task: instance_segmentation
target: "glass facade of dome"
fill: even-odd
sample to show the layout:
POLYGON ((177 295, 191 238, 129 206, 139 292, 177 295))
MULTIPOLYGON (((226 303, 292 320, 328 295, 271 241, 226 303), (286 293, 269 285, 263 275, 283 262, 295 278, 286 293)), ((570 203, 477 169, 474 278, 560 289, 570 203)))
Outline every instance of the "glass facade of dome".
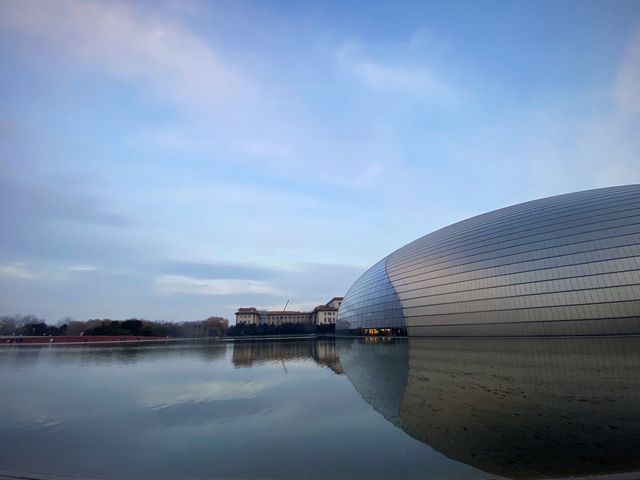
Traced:
POLYGON ((640 334, 640 184, 578 192, 541 199, 497 210, 456 223, 415 240, 382 259, 361 276, 348 291, 340 308, 336 329, 340 332, 363 332, 368 329, 391 329, 418 336, 522 336, 640 334))

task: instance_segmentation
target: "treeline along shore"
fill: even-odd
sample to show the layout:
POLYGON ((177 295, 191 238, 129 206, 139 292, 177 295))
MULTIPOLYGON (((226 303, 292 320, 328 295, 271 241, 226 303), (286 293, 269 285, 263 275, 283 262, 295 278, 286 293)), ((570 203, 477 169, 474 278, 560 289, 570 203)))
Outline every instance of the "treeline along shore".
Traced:
POLYGON ((153 321, 133 318, 125 320, 99 319, 94 319, 83 321, 71 319, 60 320, 56 325, 50 325, 43 319, 30 315, 0 316, 0 335, 7 336, 122 336, 145 337, 170 337, 181 338, 212 337, 225 336, 228 328, 228 320, 220 317, 211 317, 201 321, 183 322, 153 321))
POLYGON ((210 317, 204 320, 196 321, 173 322, 167 321, 153 321, 133 318, 125 320, 99 319, 92 319, 84 321, 68 318, 58 321, 56 325, 50 325, 45 320, 34 315, 20 315, 8 316, 0 316, 0 336, 25 337, 59 336, 70 337, 80 336, 87 337, 136 337, 175 338, 199 338, 233 336, 250 336, 331 333, 335 331, 334 325, 317 325, 290 323, 286 323, 278 325, 258 325, 242 324, 230 326, 227 319, 220 317, 210 317))

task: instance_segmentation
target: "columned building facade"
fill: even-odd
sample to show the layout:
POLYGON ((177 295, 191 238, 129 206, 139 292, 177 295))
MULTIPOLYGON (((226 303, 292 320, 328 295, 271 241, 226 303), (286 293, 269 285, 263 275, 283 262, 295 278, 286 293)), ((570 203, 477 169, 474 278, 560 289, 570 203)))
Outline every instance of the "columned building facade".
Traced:
POLYGON ((297 311, 281 311, 259 310, 254 307, 240 307, 236 313, 236 324, 275 325, 280 325, 288 323, 316 325, 332 325, 336 323, 338 310, 342 301, 342 297, 335 297, 325 304, 315 307, 313 311, 309 312, 297 311))

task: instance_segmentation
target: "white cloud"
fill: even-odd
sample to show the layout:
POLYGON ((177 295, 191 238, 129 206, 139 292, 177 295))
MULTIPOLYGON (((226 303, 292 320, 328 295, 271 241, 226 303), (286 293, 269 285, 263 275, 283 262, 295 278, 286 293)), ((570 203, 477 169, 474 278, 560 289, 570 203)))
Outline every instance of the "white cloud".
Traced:
POLYGON ((37 277, 38 275, 34 272, 28 269, 24 263, 18 262, 14 262, 7 264, 0 264, 0 276, 9 277, 19 279, 32 279, 37 277))
POLYGON ((640 113, 640 30, 639 28, 631 38, 626 50, 623 60, 618 71, 614 93, 618 106, 624 111, 635 113, 640 113))
POLYGON ((407 55, 407 51, 412 51, 421 36, 419 31, 413 36, 409 42, 402 44, 395 44, 389 48, 393 54, 372 53, 367 51, 367 47, 359 42, 349 41, 344 43, 339 49, 336 57, 338 65, 345 69, 362 81, 371 90, 378 93, 399 93, 435 102, 454 102, 459 100, 461 93, 450 81, 445 80, 445 75, 432 65, 425 64, 422 60, 424 53, 419 57, 407 55))
POLYGON ((83 272, 96 271, 97 269, 98 268, 90 265, 85 265, 79 264, 77 265, 71 265, 66 267, 67 270, 71 272, 83 272))
POLYGON ((375 161, 365 166, 365 167, 361 174, 356 177, 355 184, 363 186, 368 186, 375 185, 377 181, 381 179, 383 174, 385 173, 386 167, 381 161, 375 161))
POLYGON ((98 267, 80 264, 64 265, 45 263, 39 263, 35 269, 33 264, 29 265, 23 262, 10 262, 5 264, 0 264, 0 275, 9 278, 50 282, 68 281, 72 279, 73 274, 83 273, 96 271, 98 267))
MULTIPOLYGON (((382 172, 391 170, 389 154, 397 151, 394 135, 389 133, 381 140, 372 118, 354 123, 338 114, 331 125, 327 125, 322 109, 316 110, 303 82, 290 84, 304 68, 304 64, 284 63, 277 65, 277 73, 263 65, 264 55, 260 49, 244 51, 223 33, 209 31, 206 36, 191 28, 183 12, 177 11, 170 17, 165 3, 154 9, 143 3, 104 2, 99 0, 42 2, 26 0, 22 2, 0 2, 0 27, 16 33, 15 47, 25 49, 24 57, 36 58, 49 75, 72 76, 86 80, 92 72, 149 93, 156 102, 174 105, 182 115, 167 122, 151 122, 131 132, 134 143, 146 148, 180 152, 188 163, 194 155, 208 155, 211 163, 233 162, 278 178, 297 179, 347 188, 369 187, 378 183, 382 172)), ((354 67, 359 79, 363 74, 374 92, 383 91, 442 99, 452 96, 451 90, 431 69, 408 58, 400 65, 364 54, 370 47, 343 48, 345 67, 354 67)), ((322 74, 325 63, 313 62, 314 75, 322 74)), ((398 49, 413 48, 417 34, 398 49)), ((344 86, 337 83, 327 87, 339 93, 344 86)), ((335 53, 335 44, 321 46, 331 54, 335 53)))
POLYGON ((236 279, 201 279, 180 275, 162 275, 155 280, 156 291, 162 294, 185 294, 208 295, 258 294, 279 294, 278 290, 266 282, 254 280, 236 279))
POLYGON ((58 0, 54 2, 26 1, 0 3, 0 25, 23 34, 40 42, 64 60, 85 63, 96 69, 104 71, 113 77, 141 83, 163 99, 191 107, 211 106, 236 96, 240 90, 245 94, 249 83, 213 50, 210 46, 179 23, 158 17, 149 11, 116 2, 58 0))

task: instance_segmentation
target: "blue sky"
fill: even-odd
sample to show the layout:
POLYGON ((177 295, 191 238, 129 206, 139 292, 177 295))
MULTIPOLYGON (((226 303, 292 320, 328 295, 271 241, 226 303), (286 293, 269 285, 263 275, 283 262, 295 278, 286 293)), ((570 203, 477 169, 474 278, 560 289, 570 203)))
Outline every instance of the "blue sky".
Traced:
POLYGON ((413 239, 461 219, 526 200, 583 189, 640 182, 640 2, 632 1, 309 2, 130 1, 1 1, 0 10, 0 314, 33 313, 54 322, 63 317, 195 320, 218 314, 231 319, 237 306, 280 308, 288 299, 293 307, 308 308, 344 293, 355 279, 380 258, 413 239))

